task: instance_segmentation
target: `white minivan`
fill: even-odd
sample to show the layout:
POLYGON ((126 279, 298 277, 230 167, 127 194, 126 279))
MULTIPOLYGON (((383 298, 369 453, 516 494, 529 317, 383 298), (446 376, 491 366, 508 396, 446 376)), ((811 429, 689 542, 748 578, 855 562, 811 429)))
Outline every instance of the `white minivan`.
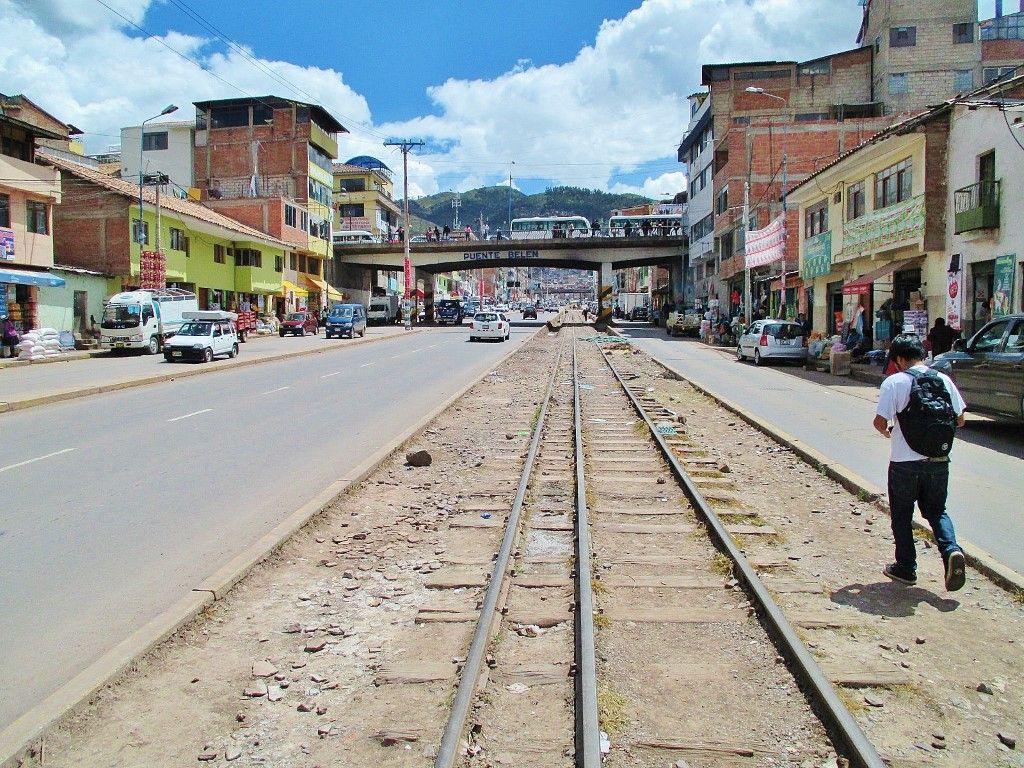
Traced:
POLYGON ((217 310, 184 311, 183 316, 184 322, 176 334, 164 343, 164 357, 167 362, 176 362, 189 360, 207 362, 212 361, 216 356, 225 355, 229 358, 234 358, 239 352, 239 342, 235 325, 236 313, 217 310))

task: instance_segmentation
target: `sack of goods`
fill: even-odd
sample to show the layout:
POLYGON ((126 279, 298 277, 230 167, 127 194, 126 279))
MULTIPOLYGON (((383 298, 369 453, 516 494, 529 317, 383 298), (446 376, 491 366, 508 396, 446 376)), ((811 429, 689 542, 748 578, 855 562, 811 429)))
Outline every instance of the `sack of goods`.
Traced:
POLYGON ((36 360, 57 357, 61 355, 60 337, 57 330, 50 328, 43 328, 30 331, 22 335, 20 342, 19 360, 36 360))

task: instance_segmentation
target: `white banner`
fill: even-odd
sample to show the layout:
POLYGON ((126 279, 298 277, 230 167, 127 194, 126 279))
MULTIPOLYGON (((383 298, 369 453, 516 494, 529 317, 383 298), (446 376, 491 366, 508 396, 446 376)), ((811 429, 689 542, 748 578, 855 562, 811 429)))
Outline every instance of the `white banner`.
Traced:
POLYGON ((945 313, 947 326, 955 330, 962 330, 963 292, 964 270, 959 270, 955 272, 947 272, 947 284, 945 313))
POLYGON ((781 215, 764 229, 746 232, 745 262, 747 269, 766 265, 785 258, 786 247, 785 214, 781 215))

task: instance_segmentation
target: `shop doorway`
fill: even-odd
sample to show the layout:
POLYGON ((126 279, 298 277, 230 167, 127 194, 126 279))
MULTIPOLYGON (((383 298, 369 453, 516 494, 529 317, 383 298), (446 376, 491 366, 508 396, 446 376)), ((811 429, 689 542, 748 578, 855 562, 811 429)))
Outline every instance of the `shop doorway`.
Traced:
POLYGON ((827 298, 826 329, 829 336, 839 333, 844 319, 843 308, 843 304, 842 281, 839 281, 827 284, 827 298))
POLYGON ((967 320, 968 327, 966 334, 968 338, 991 319, 991 306, 994 284, 994 260, 975 263, 971 265, 971 303, 967 320))

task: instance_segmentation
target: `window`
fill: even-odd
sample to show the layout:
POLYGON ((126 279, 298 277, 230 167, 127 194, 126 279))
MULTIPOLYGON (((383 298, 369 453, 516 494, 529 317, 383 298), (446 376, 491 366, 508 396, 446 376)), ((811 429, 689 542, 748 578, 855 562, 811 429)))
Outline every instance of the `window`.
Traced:
POLYGON ((716 214, 723 214, 727 211, 729 206, 728 195, 728 187, 726 187, 721 190, 716 199, 715 210, 716 214))
POLYGON ((916 45, 916 27, 910 26, 904 27, 896 27, 890 28, 890 47, 912 47, 916 45))
POLYGON ((1007 330, 1010 322, 1008 321, 997 322, 990 326, 977 337, 971 348, 971 352, 988 352, 996 350, 1001 344, 1003 337, 1007 330))
POLYGON ((823 200, 805 209, 805 228, 804 235, 806 239, 820 234, 828 229, 828 200, 823 200))
POLYGON ((892 73, 889 77, 889 84, 888 89, 890 94, 893 95, 906 94, 908 91, 908 78, 906 73, 892 73))
POLYGON ((321 183, 311 178, 308 181, 308 190, 309 198, 325 206, 330 207, 332 203, 332 192, 328 187, 321 183))
POLYGON ((213 259, 215 263, 221 264, 225 264, 226 262, 225 256, 226 252, 226 246, 214 244, 214 250, 213 259))
POLYGON ((969 22, 967 23, 958 23, 953 25, 953 44, 966 44, 974 42, 974 24, 969 22))
POLYGON ((273 122, 273 110, 268 104, 255 104, 252 108, 252 124, 257 127, 264 125, 268 125, 273 122))
POLYGON ((910 157, 876 174, 875 189, 875 208, 879 209, 890 206, 910 198, 912 187, 912 161, 910 157))
POLYGON ((880 53, 881 43, 881 35, 876 36, 874 44, 874 50, 875 54, 880 53))
POLYGON ((974 90, 974 79, 972 70, 959 70, 954 72, 953 84, 953 88, 956 93, 964 93, 974 90))
POLYGON ((304 255, 299 255, 298 260, 298 271, 303 272, 307 272, 307 257, 304 255))
POLYGON ((809 113, 797 113, 794 119, 798 122, 809 122, 813 121, 826 120, 831 118, 831 114, 828 112, 813 112, 809 113))
POLYGON ((142 147, 143 151, 147 151, 164 150, 168 149, 168 131, 143 133, 142 138, 142 147))
POLYGON ((792 69, 785 69, 740 71, 735 73, 734 78, 736 80, 780 79, 791 77, 792 69))
POLYGON ((824 75, 830 75, 832 72, 831 59, 825 59, 823 60, 807 64, 800 67, 799 74, 807 76, 824 75))
POLYGON ((277 255, 279 256, 275 256, 275 268, 274 266, 275 272, 279 273, 283 272, 283 268, 284 260, 283 256, 277 255))
POLYGON ((170 247, 172 250, 183 251, 187 251, 187 238, 184 231, 172 227, 170 230, 170 247))
POLYGON ((747 116, 734 116, 733 119, 733 124, 738 125, 750 125, 750 118, 747 116))
POLYGON ((320 273, 320 260, 313 257, 309 257, 307 261, 307 267, 306 271, 308 274, 319 275, 320 273))
POLYGON ((294 206, 286 204, 285 207, 285 225, 292 227, 296 227, 296 209, 294 206))
POLYGON ((215 107, 211 109, 210 127, 214 129, 236 127, 245 127, 249 125, 249 106, 226 106, 224 107, 215 107))
POLYGON ((1017 67, 986 67, 983 71, 983 79, 985 86, 1016 71, 1017 67))
POLYGON ((308 212, 304 211, 300 212, 300 228, 304 231, 308 231, 308 212))
POLYGON ((8 194, 0 194, 0 226, 9 228, 11 226, 10 219, 10 199, 8 194))
POLYGON ((865 184, 863 181, 847 187, 847 193, 846 204, 847 202, 846 215, 847 221, 851 221, 857 219, 865 214, 866 197, 865 192, 865 184))
POLYGON ((289 255, 289 269, 293 271, 297 271, 297 261, 298 257, 296 253, 292 252, 289 255))
POLYGON ((133 242, 149 245, 149 223, 144 221, 140 222, 138 219, 132 219, 132 230, 133 242))
POLYGON ((235 249, 234 253, 236 266, 243 267, 262 267, 262 256, 260 250, 250 249, 235 249))
POLYGON ((47 204, 35 201, 28 201, 26 205, 27 218, 26 225, 27 232, 41 234, 49 234, 48 208, 47 204))
POLYGON ((347 192, 354 192, 365 191, 366 188, 365 179, 361 178, 351 178, 347 179, 341 179, 339 183, 339 190, 347 192))
POLYGON ((342 204, 339 209, 340 215, 342 217, 364 217, 364 204, 360 203, 361 204, 342 204))
POLYGON ((696 241, 701 239, 712 233, 714 228, 713 214, 709 214, 695 224, 691 226, 691 241, 696 241))
POLYGON ((980 37, 982 40, 1011 39, 1019 40, 1024 38, 1024 15, 1018 14, 1008 14, 1001 17, 987 20, 981 23, 980 37))
POLYGON ((312 144, 307 144, 307 153, 309 161, 324 170, 329 174, 333 174, 333 162, 331 157, 321 150, 312 144))

